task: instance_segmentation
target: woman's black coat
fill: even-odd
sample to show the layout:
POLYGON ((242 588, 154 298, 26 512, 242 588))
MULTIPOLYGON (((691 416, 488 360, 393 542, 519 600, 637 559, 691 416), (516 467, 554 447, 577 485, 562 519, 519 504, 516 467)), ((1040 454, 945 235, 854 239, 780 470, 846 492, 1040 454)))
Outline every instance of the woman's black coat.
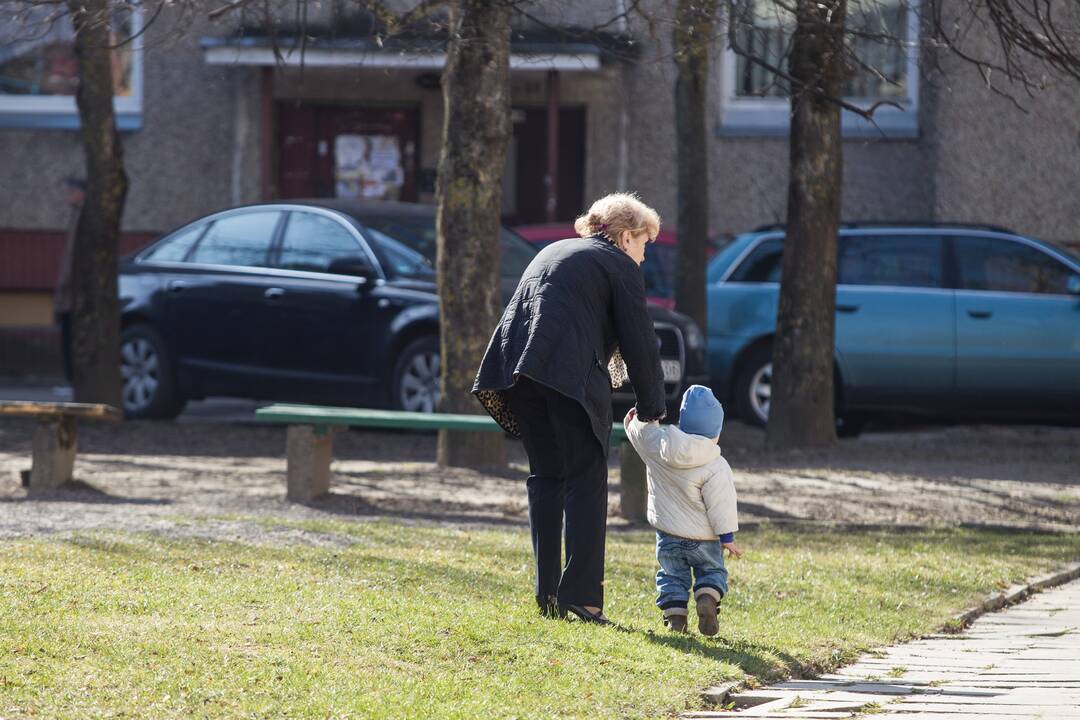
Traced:
POLYGON ((588 413, 595 435, 606 451, 612 426, 612 378, 607 364, 618 347, 637 397, 637 412, 642 421, 663 418, 666 410, 657 336, 647 310, 642 270, 629 256, 603 238, 596 236, 555 242, 543 249, 527 267, 492 337, 480 367, 473 390, 490 414, 509 432, 518 436, 517 425, 502 397, 502 391, 512 387, 518 374, 524 375, 578 401, 588 413))

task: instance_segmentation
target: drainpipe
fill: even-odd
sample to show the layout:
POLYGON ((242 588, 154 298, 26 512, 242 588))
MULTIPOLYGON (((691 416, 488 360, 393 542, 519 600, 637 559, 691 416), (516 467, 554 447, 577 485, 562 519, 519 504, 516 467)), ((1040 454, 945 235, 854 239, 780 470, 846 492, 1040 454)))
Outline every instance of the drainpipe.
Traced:
POLYGON ((558 199, 558 167, 559 145, 559 75, 557 71, 551 69, 547 74, 547 165, 545 179, 546 198, 545 207, 546 222, 553 222, 557 221, 558 199))
POLYGON ((248 84, 251 73, 239 71, 234 73, 235 114, 234 121, 234 135, 231 172, 231 199, 234 206, 242 204, 244 200, 242 183, 244 154, 249 131, 248 104, 248 84))

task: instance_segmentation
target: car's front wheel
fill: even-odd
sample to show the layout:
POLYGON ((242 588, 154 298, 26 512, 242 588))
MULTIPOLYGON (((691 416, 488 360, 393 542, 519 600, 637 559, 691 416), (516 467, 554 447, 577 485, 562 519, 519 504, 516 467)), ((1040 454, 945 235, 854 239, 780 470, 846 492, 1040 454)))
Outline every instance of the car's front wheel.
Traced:
POLYGON ((182 411, 186 401, 177 391, 171 360, 164 342, 159 333, 150 325, 138 324, 124 329, 121 339, 122 402, 125 416, 132 419, 155 418, 174 418, 182 411))
POLYGON ((430 413, 435 412, 440 398, 440 351, 438 338, 429 336, 420 338, 411 342, 401 351, 396 362, 391 386, 393 408, 400 410, 430 413))

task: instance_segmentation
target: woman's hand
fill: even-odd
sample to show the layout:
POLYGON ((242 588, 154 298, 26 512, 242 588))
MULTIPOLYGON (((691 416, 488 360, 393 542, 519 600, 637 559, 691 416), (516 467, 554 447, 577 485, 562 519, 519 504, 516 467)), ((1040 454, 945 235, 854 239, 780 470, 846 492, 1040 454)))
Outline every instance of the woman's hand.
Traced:
POLYGON ((623 422, 625 426, 629 425, 632 420, 636 417, 636 406, 632 406, 629 410, 626 415, 623 422))

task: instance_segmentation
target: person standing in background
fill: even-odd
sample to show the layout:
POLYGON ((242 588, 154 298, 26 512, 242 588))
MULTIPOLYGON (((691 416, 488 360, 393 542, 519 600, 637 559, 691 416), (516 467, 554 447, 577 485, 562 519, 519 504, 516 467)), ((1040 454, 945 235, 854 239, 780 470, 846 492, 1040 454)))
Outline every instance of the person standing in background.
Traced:
POLYGON ((69 215, 63 250, 54 297, 54 317, 61 333, 61 347, 64 375, 69 384, 72 380, 71 314, 74 304, 72 285, 72 275, 73 257, 80 212, 85 198, 86 185, 84 180, 74 177, 66 177, 63 183, 65 194, 65 203, 68 208, 69 215))

